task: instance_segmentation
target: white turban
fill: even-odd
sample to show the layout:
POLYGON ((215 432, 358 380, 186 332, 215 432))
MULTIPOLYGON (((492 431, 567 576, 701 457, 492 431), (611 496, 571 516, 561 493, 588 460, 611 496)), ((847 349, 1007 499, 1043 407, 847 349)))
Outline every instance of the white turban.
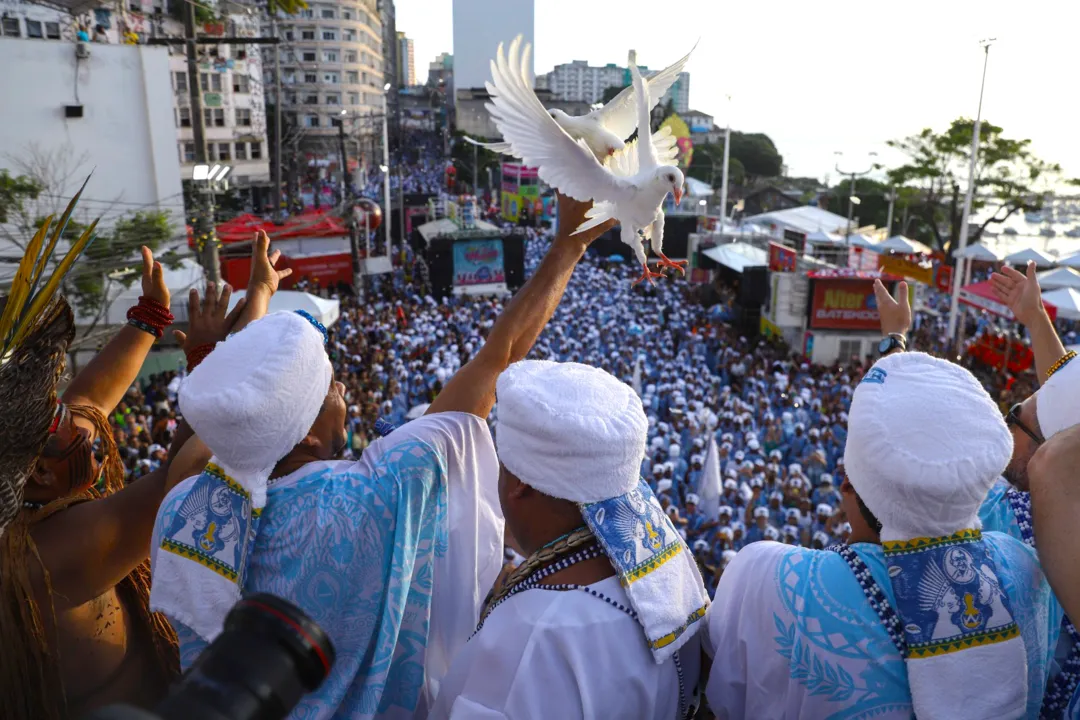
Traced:
POLYGON ((963 528, 980 528, 977 512, 987 493, 1007 465, 1012 453, 1012 438, 999 409, 975 377, 960 366, 922 353, 904 352, 881 358, 867 373, 854 392, 845 455, 847 476, 863 501, 883 525, 881 540, 947 536, 963 528))
POLYGON ((1042 385, 1037 394, 1036 409, 1037 417, 1042 436, 1047 439, 1067 428, 1080 423, 1080 360, 1074 358, 1056 372, 1042 385))
POLYGON ((512 365, 499 376, 496 388, 499 410, 496 438, 499 459, 509 471, 527 485, 547 495, 580 503, 593 503, 623 495, 637 487, 641 465, 645 452, 648 424, 640 399, 630 387, 604 371, 581 364, 544 361, 522 361, 512 365))

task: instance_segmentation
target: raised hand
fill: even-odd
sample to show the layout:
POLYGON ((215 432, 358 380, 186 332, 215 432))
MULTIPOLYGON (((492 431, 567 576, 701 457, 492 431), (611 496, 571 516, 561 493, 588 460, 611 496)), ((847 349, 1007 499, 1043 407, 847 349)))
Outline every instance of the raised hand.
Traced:
POLYGON ((616 224, 614 219, 577 235, 572 235, 578 226, 587 220, 585 214, 592 206, 592 202, 581 202, 561 193, 557 193, 557 238, 570 238, 588 245, 616 224))
POLYGON ((990 281, 993 290, 1000 300, 1010 308, 1018 321, 1026 326, 1032 325, 1045 310, 1042 302, 1041 291, 1036 275, 1036 267, 1034 261, 1028 261, 1026 274, 1006 265, 991 275, 990 281))
POLYGON ((292 269, 288 268, 281 270, 274 269, 282 253, 279 249, 269 253, 270 239, 264 231, 258 231, 252 247, 252 253, 251 270, 247 290, 248 294, 263 289, 267 290, 271 295, 278 290, 280 280, 292 274, 292 269))
POLYGON ((141 246, 142 264, 142 275, 141 282, 143 295, 156 301, 167 308, 170 307, 170 292, 164 280, 162 267, 160 262, 155 261, 151 250, 145 246, 141 246))
POLYGON ((205 296, 201 300, 198 290, 193 288, 189 294, 189 323, 188 332, 174 331, 174 335, 184 352, 188 353, 194 349, 206 345, 212 345, 226 339, 243 311, 247 298, 241 298, 231 312, 227 311, 233 288, 224 283, 219 293, 214 283, 208 283, 205 296))
POLYGON ((910 306, 908 284, 904 281, 900 281, 897 285, 896 297, 891 296, 880 279, 875 279, 874 284, 874 291, 880 316, 880 320, 883 336, 894 333, 905 334, 910 330, 912 322, 912 312, 910 306))

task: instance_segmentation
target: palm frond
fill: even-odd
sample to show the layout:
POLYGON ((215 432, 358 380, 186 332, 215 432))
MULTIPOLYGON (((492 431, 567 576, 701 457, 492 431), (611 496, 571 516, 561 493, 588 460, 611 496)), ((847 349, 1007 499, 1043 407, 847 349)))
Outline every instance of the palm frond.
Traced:
POLYGON ((75 261, 93 240, 98 221, 94 221, 70 246, 66 255, 48 277, 43 286, 39 288, 59 241, 67 227, 75 207, 90 177, 68 204, 58 223, 53 224, 54 216, 47 217, 28 244, 15 276, 0 318, 0 358, 6 357, 27 335, 36 325, 36 319, 49 305, 66 274, 75 261))

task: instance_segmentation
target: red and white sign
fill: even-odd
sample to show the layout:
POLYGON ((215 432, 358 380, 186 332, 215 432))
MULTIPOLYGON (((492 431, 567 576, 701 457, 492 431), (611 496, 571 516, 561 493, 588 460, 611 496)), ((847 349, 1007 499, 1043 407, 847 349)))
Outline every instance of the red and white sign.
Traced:
POLYGON ((866 279, 834 280, 819 280, 814 280, 809 327, 816 330, 880 330, 880 318, 873 290, 873 281, 866 279))

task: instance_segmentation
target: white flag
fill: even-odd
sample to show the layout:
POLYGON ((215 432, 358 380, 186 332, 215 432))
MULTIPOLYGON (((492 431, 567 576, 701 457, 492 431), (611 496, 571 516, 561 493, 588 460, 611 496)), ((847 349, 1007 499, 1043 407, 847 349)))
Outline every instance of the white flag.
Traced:
POLYGON ((718 520, 722 491, 722 479, 719 454, 714 435, 710 434, 706 457, 696 491, 700 501, 698 507, 708 521, 714 521, 718 520))

